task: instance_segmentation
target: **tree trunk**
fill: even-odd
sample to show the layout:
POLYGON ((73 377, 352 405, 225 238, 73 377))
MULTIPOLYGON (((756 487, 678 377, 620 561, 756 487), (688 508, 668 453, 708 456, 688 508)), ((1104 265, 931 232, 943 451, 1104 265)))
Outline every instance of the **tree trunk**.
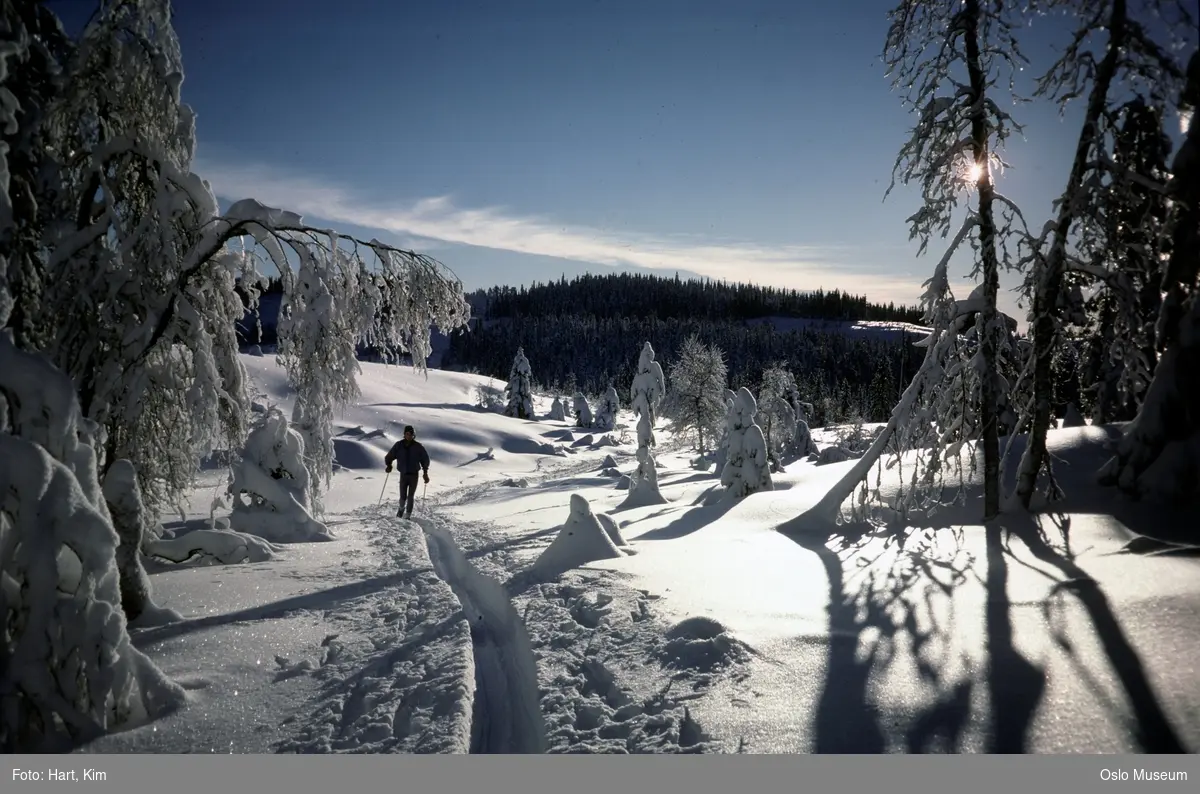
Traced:
POLYGON ((995 332, 998 324, 997 301, 999 286, 996 234, 993 206, 995 191, 991 173, 987 123, 983 101, 987 86, 987 77, 982 66, 979 42, 979 0, 965 0, 965 39, 968 73, 974 105, 971 134, 974 162, 980 173, 978 181, 980 249, 983 280, 982 334, 979 340, 982 361, 980 405, 984 459, 984 521, 993 518, 999 513, 1000 504, 998 418, 998 352, 995 332))
POLYGON ((1104 109, 1127 36, 1126 0, 1114 0, 1109 25, 1109 39, 1104 57, 1097 69, 1071 170, 1054 225, 1050 251, 1039 264, 1041 272, 1036 280, 1033 304, 1034 410, 1028 441, 1018 470, 1016 495, 1023 507, 1029 508, 1039 475, 1046 464, 1046 439, 1052 419, 1053 384, 1052 357, 1058 336, 1056 315, 1062 293, 1067 237, 1077 212, 1077 199, 1083 183, 1093 144, 1098 136, 1097 121, 1104 109))

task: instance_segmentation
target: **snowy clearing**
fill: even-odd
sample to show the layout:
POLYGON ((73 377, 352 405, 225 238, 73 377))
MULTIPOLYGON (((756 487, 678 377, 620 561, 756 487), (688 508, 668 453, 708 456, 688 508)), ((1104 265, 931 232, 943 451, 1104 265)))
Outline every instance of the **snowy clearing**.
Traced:
MULTIPOLYGON (((1200 746, 1200 694, 1195 687, 1194 655, 1200 648, 1200 589, 1196 548, 1134 535, 1184 517, 1133 506, 1089 484, 1109 440, 1105 431, 1088 427, 1055 431, 1050 438, 1071 497, 1058 529, 1046 521, 1005 516, 992 527, 939 523, 887 537, 834 538, 798 519, 854 461, 819 466, 802 460, 773 475, 773 488, 733 502, 722 498, 717 472, 692 469, 693 454, 657 428, 656 474, 663 503, 628 508, 618 478, 637 469, 636 442, 560 449, 584 435, 548 418, 550 399, 535 398, 536 422, 475 408, 476 376, 363 364, 363 399, 340 418, 338 461, 324 516, 331 542, 266 545, 271 556, 222 565, 208 554, 177 565, 161 560, 150 567, 154 602, 184 619, 131 628, 134 643, 189 693, 185 707, 148 725, 93 741, 84 750, 108 752, 1101 752, 1195 750, 1200 746), (396 519, 397 481, 393 475, 383 495, 382 455, 406 424, 414 424, 432 459, 431 482, 412 522, 396 519)), ((161 548, 185 548, 189 534, 211 531, 208 508, 227 475, 213 468, 161 548)), ((265 403, 287 406, 285 382, 271 358, 243 356, 265 403)), ((850 429, 813 429, 820 448, 837 443, 850 429)), ((635 420, 622 410, 618 430, 635 420)))

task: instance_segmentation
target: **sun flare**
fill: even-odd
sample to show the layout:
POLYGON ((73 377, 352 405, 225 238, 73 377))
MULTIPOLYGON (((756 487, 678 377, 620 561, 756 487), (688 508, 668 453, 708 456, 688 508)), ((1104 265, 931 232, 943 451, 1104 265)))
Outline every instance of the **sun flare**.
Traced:
POLYGON ((968 183, 974 185, 978 183, 982 177, 984 172, 982 164, 972 163, 967 167, 965 176, 968 183))

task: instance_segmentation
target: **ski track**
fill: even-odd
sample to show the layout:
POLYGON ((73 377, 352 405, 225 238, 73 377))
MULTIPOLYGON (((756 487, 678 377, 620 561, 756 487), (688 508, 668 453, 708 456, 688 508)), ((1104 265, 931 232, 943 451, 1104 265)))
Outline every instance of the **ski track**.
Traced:
MULTIPOLYGON (((539 712, 545 727, 546 753, 711 753, 738 746, 710 738, 693 717, 687 704, 710 694, 719 683, 728 682, 735 698, 751 703, 755 696, 746 682, 745 665, 750 656, 736 639, 720 632, 694 640, 668 635, 672 629, 657 617, 652 604, 657 597, 624 584, 617 575, 607 571, 577 569, 541 583, 524 585, 519 572, 529 563, 531 546, 546 547, 554 536, 543 536, 532 543, 502 544, 500 531, 485 524, 457 521, 452 514, 439 507, 437 544, 451 544, 456 559, 491 582, 485 601, 500 605, 505 627, 515 618, 527 636, 538 682, 539 712)), ((479 676, 478 693, 495 686, 486 674, 479 676)), ((489 663, 486 650, 481 658, 477 646, 477 671, 489 663)), ((488 695, 488 704, 500 700, 488 695)))
POLYGON ((280 728, 289 736, 273 745, 276 752, 289 753, 355 752, 360 753, 465 753, 469 749, 474 678, 470 631, 456 597, 434 571, 419 527, 395 518, 380 518, 375 507, 357 511, 363 520, 356 529, 369 533, 369 542, 384 560, 377 573, 400 581, 324 615, 327 620, 346 629, 325 639, 319 660, 278 660, 277 681, 297 675, 311 675, 322 684, 315 708, 305 717, 289 717, 280 728))
POLYGON ((415 520, 424 530, 433 567, 459 599, 470 626, 475 669, 475 689, 471 741, 471 753, 540 753, 546 750, 545 727, 540 707, 537 667, 525 626, 513 607, 502 585, 473 568, 457 545, 452 535, 436 526, 430 519, 420 518, 415 520))

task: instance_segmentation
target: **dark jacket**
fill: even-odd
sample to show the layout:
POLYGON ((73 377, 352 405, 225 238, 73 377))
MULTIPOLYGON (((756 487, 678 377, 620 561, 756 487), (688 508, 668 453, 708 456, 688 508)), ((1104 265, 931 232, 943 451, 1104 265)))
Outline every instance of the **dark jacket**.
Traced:
POLYGON ((400 474, 415 474, 422 470, 427 474, 430 463, 429 455, 421 443, 414 440, 409 444, 402 440, 397 442, 385 456, 385 465, 390 466, 396 461, 400 474))

